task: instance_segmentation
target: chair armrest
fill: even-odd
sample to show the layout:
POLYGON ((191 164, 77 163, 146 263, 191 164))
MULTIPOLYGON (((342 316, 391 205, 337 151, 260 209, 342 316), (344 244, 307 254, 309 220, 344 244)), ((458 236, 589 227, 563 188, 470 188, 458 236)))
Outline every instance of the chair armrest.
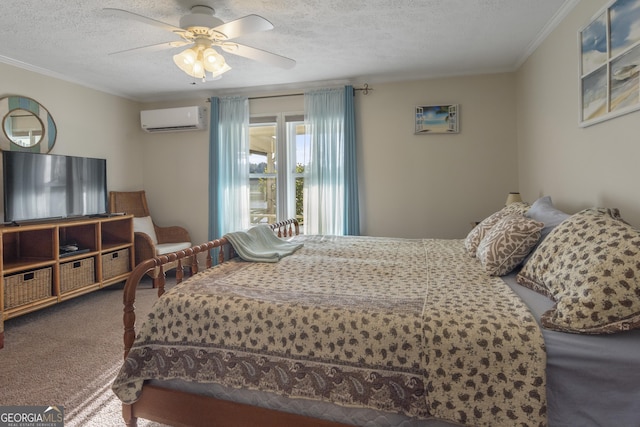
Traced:
POLYGON ((191 242, 191 239, 189 233, 185 228, 180 226, 176 226, 160 227, 154 224, 155 229, 157 238, 159 243, 170 243, 191 242))
POLYGON ((156 256, 156 252, 154 244, 149 235, 145 233, 139 232, 135 232, 134 235, 135 257, 135 261, 136 265, 143 261, 147 259, 153 258, 156 256))

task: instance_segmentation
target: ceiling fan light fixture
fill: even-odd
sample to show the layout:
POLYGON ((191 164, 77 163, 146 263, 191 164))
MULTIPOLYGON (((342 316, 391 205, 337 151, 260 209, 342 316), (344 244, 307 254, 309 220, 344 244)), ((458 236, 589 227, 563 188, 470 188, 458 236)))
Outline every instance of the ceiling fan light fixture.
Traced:
POLYGON ((212 73, 216 73, 222 70, 226 64, 224 57, 218 53, 215 49, 211 48, 206 48, 203 53, 203 60, 204 68, 208 71, 212 73))
POLYGON ((200 46, 193 48, 189 48, 178 54, 174 55, 173 59, 175 64, 185 73, 192 77, 205 79, 207 71, 211 73, 212 79, 216 79, 232 68, 226 62, 223 56, 219 54, 216 50, 210 47, 205 49, 200 46))
POLYGON ((190 45, 193 46, 173 56, 173 60, 177 67, 190 76, 204 79, 207 72, 211 73, 211 79, 219 78, 224 73, 232 69, 226 63, 225 59, 213 46, 219 47, 225 52, 287 69, 291 68, 296 65, 294 60, 266 51, 235 43, 231 40, 250 33, 272 30, 274 25, 264 18, 257 15, 249 15, 226 23, 214 16, 214 9, 205 5, 196 5, 191 8, 191 12, 181 18, 179 27, 121 9, 107 8, 102 9, 110 13, 134 19, 165 29, 180 37, 181 41, 175 41, 126 50, 130 51, 146 48, 175 48, 190 45))
POLYGON ((202 62, 201 61, 197 61, 193 66, 192 74, 191 74, 193 77, 202 78, 204 79, 205 75, 205 70, 202 62))
POLYGON ((182 70, 188 74, 190 74, 197 59, 197 53, 194 49, 190 48, 180 53, 173 56, 173 60, 176 65, 182 70))
POLYGON ((211 80, 216 80, 220 78, 222 74, 226 73, 227 71, 231 70, 231 68, 228 64, 224 63, 217 71, 211 71, 211 80))
POLYGON ((174 63, 185 73, 193 77, 204 78, 204 67, 202 63, 202 52, 193 48, 188 48, 182 52, 173 56, 174 63))

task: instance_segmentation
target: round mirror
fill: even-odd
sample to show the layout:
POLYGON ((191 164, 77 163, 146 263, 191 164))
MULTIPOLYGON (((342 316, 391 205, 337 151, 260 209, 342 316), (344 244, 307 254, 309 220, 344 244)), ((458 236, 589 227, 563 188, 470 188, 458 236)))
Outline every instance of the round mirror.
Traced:
POLYGON ((2 117, 2 132, 0 136, 0 149, 5 150, 38 152, 47 153, 52 149, 56 138, 56 127, 52 117, 46 109, 36 101, 29 98, 17 96, 11 96, 0 99, 0 117, 2 117))
POLYGON ((31 112, 23 109, 16 109, 9 112, 4 118, 3 128, 6 136, 14 143, 22 147, 33 147, 41 142, 44 131, 44 126, 40 119, 31 112))

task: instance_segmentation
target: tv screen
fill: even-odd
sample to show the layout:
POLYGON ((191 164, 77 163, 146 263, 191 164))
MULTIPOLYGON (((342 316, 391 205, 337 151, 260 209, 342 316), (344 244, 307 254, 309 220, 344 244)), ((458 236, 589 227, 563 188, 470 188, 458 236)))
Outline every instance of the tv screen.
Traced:
POLYGON ((4 222, 26 221, 53 218, 62 218, 103 214, 107 212, 106 159, 101 159, 11 151, 3 151, 4 222))

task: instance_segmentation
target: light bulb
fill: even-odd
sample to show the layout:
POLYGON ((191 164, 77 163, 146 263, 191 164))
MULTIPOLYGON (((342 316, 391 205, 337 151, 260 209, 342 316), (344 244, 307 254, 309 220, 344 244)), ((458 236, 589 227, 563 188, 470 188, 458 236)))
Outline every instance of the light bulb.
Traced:
POLYGON ((203 55, 206 63, 212 64, 216 62, 218 58, 216 57, 219 56, 216 51, 212 48, 207 48, 209 49, 204 50, 203 55))
POLYGON ((197 53, 194 49, 190 48, 173 56, 174 62, 181 70, 190 75, 193 75, 193 68, 196 62, 197 57, 197 53))
POLYGON ((184 72, 192 77, 205 79, 207 71, 211 73, 211 80, 220 78, 221 75, 231 69, 225 60, 223 56, 219 54, 216 50, 210 47, 205 49, 203 46, 195 46, 197 47, 187 49, 179 54, 174 55, 173 59, 175 64, 184 72))
POLYGON ((196 61, 197 54, 193 49, 189 48, 182 52, 180 55, 181 60, 183 61, 185 65, 191 65, 195 63, 196 61))
POLYGON ((195 63, 193 67, 193 76, 198 77, 203 77, 204 75, 204 67, 202 63, 202 62, 199 61, 195 63))
POLYGON ((212 73, 216 73, 223 69, 225 65, 225 60, 223 56, 219 54, 216 50, 212 48, 208 48, 203 52, 204 62, 204 66, 206 70, 212 73))

